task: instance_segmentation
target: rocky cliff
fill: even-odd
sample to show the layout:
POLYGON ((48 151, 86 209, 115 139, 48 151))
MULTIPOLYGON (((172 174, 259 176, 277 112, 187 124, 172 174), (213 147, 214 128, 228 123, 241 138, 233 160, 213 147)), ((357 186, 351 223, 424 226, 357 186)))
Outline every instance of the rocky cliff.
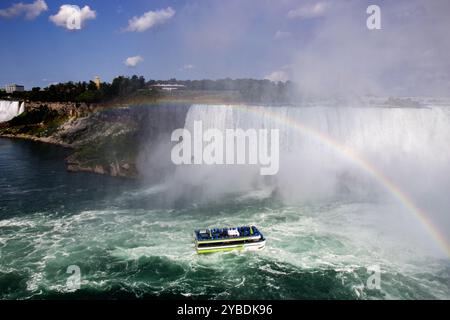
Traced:
POLYGON ((142 145, 149 146, 157 137, 184 126, 184 121, 188 106, 177 104, 125 106, 90 105, 81 103, 27 103, 25 112, 7 123, 0 124, 0 137, 29 139, 59 145, 73 149, 73 153, 66 159, 68 171, 86 171, 120 177, 138 177, 137 160, 142 145))

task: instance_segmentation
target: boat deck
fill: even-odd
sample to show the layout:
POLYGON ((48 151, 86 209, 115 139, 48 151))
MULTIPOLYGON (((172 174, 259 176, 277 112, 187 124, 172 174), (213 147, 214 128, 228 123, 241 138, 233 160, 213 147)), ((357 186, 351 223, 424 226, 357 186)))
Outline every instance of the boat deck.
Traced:
POLYGON ((263 237, 259 230, 254 226, 242 226, 244 227, 230 228, 218 228, 202 230, 195 230, 195 236, 196 240, 203 243, 207 242, 224 241, 236 241, 255 238, 261 238, 263 237))

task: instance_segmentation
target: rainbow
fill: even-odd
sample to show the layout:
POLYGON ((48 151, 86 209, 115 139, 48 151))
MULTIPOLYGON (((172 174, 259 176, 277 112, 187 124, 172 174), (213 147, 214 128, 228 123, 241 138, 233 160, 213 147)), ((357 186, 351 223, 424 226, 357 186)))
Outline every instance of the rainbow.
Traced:
POLYGON ((306 135, 325 145, 336 152, 342 155, 351 162, 355 164, 371 176, 401 203, 411 213, 430 235, 442 252, 450 259, 450 244, 440 230, 431 220, 425 212, 417 206, 411 198, 404 192, 390 179, 368 161, 363 158, 351 149, 337 141, 331 137, 321 132, 309 127, 298 121, 272 111, 267 108, 257 107, 252 107, 241 105, 229 105, 229 107, 245 112, 255 114, 259 116, 268 116, 274 120, 290 127, 298 131, 302 134, 306 135))

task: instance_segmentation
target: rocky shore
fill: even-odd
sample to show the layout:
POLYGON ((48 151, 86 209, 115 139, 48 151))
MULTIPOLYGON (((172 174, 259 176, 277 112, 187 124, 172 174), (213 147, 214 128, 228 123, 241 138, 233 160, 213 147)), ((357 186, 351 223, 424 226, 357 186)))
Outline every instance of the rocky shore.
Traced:
POLYGON ((26 112, 8 122, 0 124, 0 137, 30 140, 57 145, 74 150, 66 160, 67 170, 75 172, 90 172, 117 177, 138 178, 140 174, 138 169, 137 160, 142 149, 151 147, 158 137, 184 125, 184 118, 188 108, 188 105, 152 104, 146 104, 130 106, 120 105, 113 106, 109 105, 76 103, 26 103, 26 112))

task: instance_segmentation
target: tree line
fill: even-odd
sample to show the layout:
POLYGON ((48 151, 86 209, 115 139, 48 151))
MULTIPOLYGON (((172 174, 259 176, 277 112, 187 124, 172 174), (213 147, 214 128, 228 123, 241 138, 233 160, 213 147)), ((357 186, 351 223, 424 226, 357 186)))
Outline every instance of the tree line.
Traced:
POLYGON ((260 102, 287 102, 293 94, 294 90, 294 86, 292 82, 274 82, 267 80, 244 79, 196 80, 179 80, 175 79, 165 80, 151 80, 147 81, 141 76, 133 75, 132 77, 118 76, 110 83, 102 82, 99 88, 93 81, 87 82, 70 82, 53 84, 45 88, 35 87, 29 91, 6 94, 6 92, 0 92, 0 98, 10 97, 14 99, 33 101, 60 102, 80 102, 91 103, 106 102, 118 98, 129 97, 135 95, 147 95, 158 94, 161 89, 154 86, 158 84, 173 85, 178 85, 178 91, 229 91, 238 92, 242 98, 247 101, 260 102))

